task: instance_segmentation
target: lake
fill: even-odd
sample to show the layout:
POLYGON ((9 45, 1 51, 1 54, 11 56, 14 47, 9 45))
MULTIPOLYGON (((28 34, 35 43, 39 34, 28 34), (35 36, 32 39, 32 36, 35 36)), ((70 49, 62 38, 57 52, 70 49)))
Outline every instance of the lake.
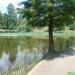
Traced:
MULTIPOLYGON (((44 55, 48 52, 48 38, 40 38, 36 37, 38 38, 30 37, 20 36, 16 37, 18 36, 6 37, 1 36, 0 39, 0 73, 3 75, 8 75, 10 73, 11 73, 10 75, 15 75, 14 73, 18 72, 19 70, 19 74, 15 74, 18 75, 22 75, 23 72, 27 72, 26 73, 31 69, 29 68, 33 67, 36 63, 37 62, 42 59, 43 59, 44 55)), ((57 51, 62 51, 67 50, 73 48, 75 48, 75 38, 72 37, 68 38, 60 37, 62 38, 57 37, 59 38, 54 38, 54 43, 56 52, 57 51)))
POLYGON ((5 52, 9 53, 11 59, 15 59, 16 57, 17 52, 18 50, 18 46, 20 46, 20 49, 23 50, 28 50, 30 52, 34 51, 33 50, 33 48, 35 48, 39 46, 40 47, 41 47, 45 48, 43 49, 48 48, 48 40, 46 39, 37 39, 29 37, 24 37, 18 36, 20 37, 0 37, 0 57, 1 57, 3 52, 5 52))
MULTIPOLYGON (((5 51, 5 52, 9 53, 11 59, 15 59, 16 57, 17 52, 18 50, 18 46, 20 46, 20 49, 23 50, 27 50, 31 52, 33 51, 33 48, 39 47, 43 47, 44 49, 48 49, 48 39, 47 38, 45 39, 46 38, 41 39, 29 37, 25 37, 21 36, 15 37, 17 36, 12 37, 8 36, 10 37, 5 37, 1 36, 0 39, 0 57, 1 57, 3 52, 5 51)), ((55 48, 57 50, 66 50, 70 48, 75 46, 75 38, 71 38, 73 37, 69 38, 54 38, 55 48)))

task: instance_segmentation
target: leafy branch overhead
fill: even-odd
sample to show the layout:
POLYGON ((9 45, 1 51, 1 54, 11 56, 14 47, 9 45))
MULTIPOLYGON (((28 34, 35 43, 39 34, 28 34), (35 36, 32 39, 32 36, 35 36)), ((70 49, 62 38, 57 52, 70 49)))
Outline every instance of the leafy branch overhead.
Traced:
POLYGON ((75 8, 74 10, 75 6, 75 0, 26 0, 28 1, 24 1, 19 4, 23 4, 24 6, 23 10, 22 11, 22 16, 24 19, 25 17, 28 22, 27 26, 28 25, 33 26, 40 26, 38 27, 45 26, 50 26, 48 27, 49 29, 49 53, 51 51, 55 51, 54 47, 53 32, 53 28, 57 28, 61 29, 64 28, 65 25, 69 25, 72 24, 75 18, 75 8))
POLYGON ((22 13, 23 13, 22 17, 26 17, 27 21, 28 19, 30 24, 31 23, 33 25, 37 25, 37 23, 39 27, 40 26, 48 25, 50 15, 51 17, 52 15, 53 23, 53 27, 59 27, 63 25, 68 25, 73 22, 73 21, 75 18, 75 9, 74 11, 75 5, 75 1, 73 0, 28 0, 23 2, 19 3, 21 4, 24 4, 24 8, 22 13))

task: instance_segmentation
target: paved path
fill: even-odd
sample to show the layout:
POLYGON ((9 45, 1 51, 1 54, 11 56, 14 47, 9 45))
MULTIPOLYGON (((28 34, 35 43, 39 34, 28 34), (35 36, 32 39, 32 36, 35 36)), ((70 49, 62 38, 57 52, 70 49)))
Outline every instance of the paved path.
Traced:
POLYGON ((29 75, 75 75, 75 56, 66 56, 64 57, 58 57, 51 60, 44 60, 37 64, 28 74, 29 75), (71 74, 68 74, 69 71, 71 74))

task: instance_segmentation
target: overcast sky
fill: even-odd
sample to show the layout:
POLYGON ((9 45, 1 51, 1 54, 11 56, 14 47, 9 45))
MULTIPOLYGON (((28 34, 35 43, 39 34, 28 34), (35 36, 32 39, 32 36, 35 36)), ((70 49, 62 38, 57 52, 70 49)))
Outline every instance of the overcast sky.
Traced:
POLYGON ((24 0, 0 0, 0 9, 2 13, 5 13, 7 11, 7 7, 9 3, 11 3, 16 7, 18 7, 18 3, 22 2, 20 1, 26 1, 24 0))

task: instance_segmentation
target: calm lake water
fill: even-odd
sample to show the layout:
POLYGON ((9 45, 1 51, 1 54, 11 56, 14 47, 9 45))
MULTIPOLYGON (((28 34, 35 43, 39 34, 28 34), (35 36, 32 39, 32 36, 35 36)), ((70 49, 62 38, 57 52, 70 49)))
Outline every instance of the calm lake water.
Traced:
MULTIPOLYGON (((5 51, 5 52, 9 53, 11 59, 16 59, 16 55, 18 50, 18 47, 20 47, 20 50, 29 50, 27 51, 32 52, 34 47, 35 49, 37 47, 39 49, 38 47, 41 47, 45 50, 49 49, 48 48, 48 39, 39 39, 28 37, 0 37, 0 57, 1 57, 3 52, 5 51)), ((57 50, 66 50, 72 47, 75 47, 75 38, 54 38, 55 48, 57 50)))
MULTIPOLYGON (((27 74, 27 71, 30 66, 33 67, 34 64, 35 66, 35 62, 37 62, 42 59, 46 52, 47 54, 48 50, 48 39, 46 38, 41 39, 29 37, 25 37, 21 36, 22 37, 0 37, 0 71, 1 75, 8 75, 11 71, 11 74, 9 75, 15 75, 14 73, 15 73, 19 71, 19 74, 16 75, 21 75, 22 75, 23 71, 24 73, 26 72, 27 74), (10 72, 9 70, 10 68, 10 72)), ((61 51, 70 49, 71 48, 75 48, 75 38, 71 38, 73 37, 69 38, 54 38, 55 50, 60 51, 61 49, 61 51)))
POLYGON ((0 37, 0 57, 1 57, 3 52, 6 52, 10 54, 11 59, 14 58, 15 60, 18 49, 18 45, 20 48, 20 50, 29 50, 27 51, 31 52, 34 50, 32 49, 37 47, 41 47, 45 48, 43 49, 48 48, 48 40, 46 39, 36 39, 29 37, 0 37))

